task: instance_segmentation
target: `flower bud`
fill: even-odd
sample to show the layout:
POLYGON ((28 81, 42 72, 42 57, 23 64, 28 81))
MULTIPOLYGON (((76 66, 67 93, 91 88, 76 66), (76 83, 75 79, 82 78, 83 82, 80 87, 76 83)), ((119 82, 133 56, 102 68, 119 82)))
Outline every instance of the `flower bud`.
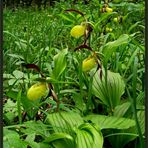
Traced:
POLYGON ((40 82, 38 83, 37 83, 31 86, 27 92, 27 97, 28 99, 33 101, 42 98, 40 97, 45 97, 46 96, 48 92, 48 88, 46 83, 44 82, 40 82))
POLYGON ((112 20, 117 23, 118 22, 118 18, 117 17, 112 20))
POLYGON ((84 35, 86 27, 85 25, 78 25, 74 26, 71 30, 70 33, 72 37, 78 38, 84 35))
POLYGON ((106 27, 106 32, 112 32, 112 28, 110 28, 106 27))

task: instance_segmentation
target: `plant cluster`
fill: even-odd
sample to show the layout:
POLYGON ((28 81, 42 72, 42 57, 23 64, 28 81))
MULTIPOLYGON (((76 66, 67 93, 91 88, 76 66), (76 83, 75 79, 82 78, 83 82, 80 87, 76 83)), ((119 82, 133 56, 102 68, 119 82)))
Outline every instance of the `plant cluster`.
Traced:
POLYGON ((6 9, 4 13, 4 23, 8 22, 8 26, 4 25, 4 95, 4 147, 28 147, 37 148, 41 147, 62 148, 105 148, 109 147, 118 148, 130 147, 143 148, 144 144, 144 89, 143 85, 144 69, 144 25, 143 18, 144 6, 143 2, 135 3, 119 2, 108 2, 93 0, 86 6, 79 1, 74 5, 64 2, 55 4, 54 8, 34 12, 30 9, 26 10, 18 10, 15 12, 6 9), (18 23, 17 28, 13 25, 18 23), (137 14, 142 17, 137 18, 137 14))

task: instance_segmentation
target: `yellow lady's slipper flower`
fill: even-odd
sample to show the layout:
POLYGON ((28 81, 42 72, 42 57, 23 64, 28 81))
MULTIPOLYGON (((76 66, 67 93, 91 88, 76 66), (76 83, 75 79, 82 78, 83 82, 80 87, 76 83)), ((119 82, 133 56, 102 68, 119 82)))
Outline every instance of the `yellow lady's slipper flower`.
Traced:
POLYGON ((82 63, 82 70, 85 72, 90 70, 95 67, 96 63, 97 65, 96 60, 94 56, 91 56, 85 59, 84 60, 82 63))
POLYGON ((46 96, 48 92, 48 88, 46 83, 44 82, 41 82, 37 83, 31 86, 28 91, 27 94, 28 99, 33 101, 41 98, 42 97, 46 96))
POLYGON ((112 13, 111 12, 114 10, 112 8, 106 7, 106 12, 112 13))
POLYGON ((74 26, 71 30, 70 33, 72 37, 78 38, 84 35, 86 27, 85 25, 78 25, 74 26))

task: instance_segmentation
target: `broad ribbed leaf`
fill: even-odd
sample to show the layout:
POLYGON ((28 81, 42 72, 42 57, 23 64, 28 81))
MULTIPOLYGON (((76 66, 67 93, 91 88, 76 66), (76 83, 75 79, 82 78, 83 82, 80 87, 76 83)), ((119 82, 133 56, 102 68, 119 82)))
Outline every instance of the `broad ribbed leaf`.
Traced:
POLYGON ((140 126, 142 134, 146 133, 145 132, 145 111, 138 111, 137 113, 138 119, 140 126))
POLYGON ((118 133, 107 135, 109 136, 108 139, 110 142, 113 148, 120 148, 118 147, 122 148, 125 148, 125 145, 131 141, 132 141, 138 137, 138 135, 130 133, 122 132, 124 133, 118 133))
POLYGON ((79 130, 80 129, 77 129, 76 134, 77 134, 76 139, 76 148, 81 148, 81 147, 85 148, 89 148, 93 143, 93 138, 92 137, 88 132, 79 130))
POLYGON ((101 132, 100 129, 97 128, 92 126, 91 124, 87 123, 81 125, 78 127, 79 128, 75 130, 76 134, 76 148, 83 148, 81 147, 86 148, 102 148, 103 144, 103 137, 101 132))
POLYGON ((59 112, 57 113, 49 114, 47 117, 48 122, 52 125, 55 132, 63 132, 72 134, 73 133, 72 129, 73 127, 77 127, 83 123, 84 123, 84 122, 80 115, 76 113, 70 112, 59 112))
POLYGON ((104 56, 103 63, 103 64, 106 68, 108 60, 110 59, 114 51, 115 53, 116 50, 119 46, 128 44, 129 40, 129 36, 126 34, 124 34, 122 35, 116 40, 115 41, 109 42, 104 46, 103 51, 104 56))
POLYGON ((44 140, 45 143, 52 143, 52 146, 53 144, 55 148, 64 148, 68 147, 75 148, 75 145, 74 140, 72 136, 66 133, 53 133, 53 134, 49 136, 49 137, 44 140))
POLYGON ((131 115, 131 102, 127 101, 129 102, 126 102, 120 105, 116 106, 114 112, 114 116, 119 117, 125 117, 126 113, 127 115, 129 111, 131 115))
POLYGON ((137 97, 136 100, 137 107, 138 106, 144 106, 144 104, 145 92, 140 92, 137 97))
POLYGON ((127 129, 131 127, 134 127, 135 125, 135 120, 130 119, 126 118, 116 117, 112 116, 98 115, 89 115, 85 117, 84 118, 84 119, 89 120, 96 124, 100 126, 101 129, 127 129))
POLYGON ((65 133, 53 133, 53 134, 49 136, 49 137, 44 140, 44 142, 48 142, 49 143, 56 140, 61 139, 68 139, 72 141, 73 141, 73 136, 72 138, 69 134, 65 133))
POLYGON ((103 138, 100 128, 92 126, 92 125, 88 123, 84 123, 83 119, 81 118, 79 114, 68 112, 63 112, 59 113, 55 113, 48 115, 48 117, 47 118, 50 124, 53 125, 54 130, 56 133, 50 136, 53 136, 48 138, 47 137, 46 142, 48 141, 48 142, 54 141, 54 144, 52 143, 53 144, 55 148, 65 148, 62 146, 68 147, 69 143, 71 146, 69 147, 80 148, 102 148, 103 144, 103 138), (66 137, 62 135, 58 135, 58 132, 64 132, 62 133, 68 135, 68 137, 66 135, 66 137), (74 138, 75 142, 72 141, 72 138, 69 138, 69 136, 72 136, 74 138), (67 139, 62 139, 62 138, 66 138, 67 139), (67 141, 68 138, 70 141, 67 141), (67 133, 69 134, 66 134, 67 133))
POLYGON ((97 71, 93 79, 93 84, 92 88, 94 95, 100 99, 103 103, 112 109, 113 109, 118 105, 120 104, 120 99, 122 95, 124 92, 125 87, 124 80, 123 82, 121 75, 120 77, 119 73, 115 73, 110 71, 107 72, 107 84, 106 86, 105 79, 105 73, 103 70, 103 74, 102 81, 99 76, 99 71, 97 71))
POLYGON ((73 144, 69 143, 68 142, 68 141, 64 139, 59 139, 61 140, 53 141, 52 144, 54 147, 52 148, 75 148, 75 146, 73 144))
POLYGON ((68 51, 67 47, 66 49, 61 50, 58 54, 54 56, 54 68, 52 74, 52 78, 56 79, 60 78, 59 77, 64 71, 66 67, 67 63, 66 62, 66 58, 65 57, 68 52, 68 51))

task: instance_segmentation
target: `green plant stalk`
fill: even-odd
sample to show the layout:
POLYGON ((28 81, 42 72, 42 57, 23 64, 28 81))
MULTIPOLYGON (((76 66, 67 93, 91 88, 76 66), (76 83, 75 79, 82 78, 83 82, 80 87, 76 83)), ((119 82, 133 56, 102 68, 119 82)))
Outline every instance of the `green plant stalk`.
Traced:
MULTIPOLYGON (((82 70, 82 55, 83 57, 81 50, 80 53, 81 51, 80 56, 79 62, 80 60, 79 67, 79 78, 80 92, 80 100, 82 105, 83 105, 83 83, 82 70)), ((84 107, 82 107, 82 108, 83 108, 84 107)))
POLYGON ((22 124, 22 120, 21 107, 21 99, 22 89, 20 89, 19 93, 18 91, 17 100, 17 108, 19 121, 19 124, 22 124))
MULTIPOLYGON (((134 64, 133 69, 133 88, 132 86, 133 92, 133 99, 130 97, 132 103, 132 107, 134 115, 135 120, 136 122, 136 126, 138 131, 140 142, 140 147, 143 148, 144 146, 144 142, 142 134, 139 123, 137 115, 136 102, 136 92, 137 78, 137 68, 138 60, 139 59, 135 58, 134 62, 133 66, 134 64)), ((128 92, 129 94, 129 91, 128 92)))
POLYGON ((138 48, 136 48, 129 59, 126 69, 123 75, 124 78, 128 70, 131 65, 131 64, 134 59, 134 58, 137 54, 138 48))
MULTIPOLYGON (((60 105, 60 99, 59 101, 60 96, 60 92, 58 83, 54 84, 54 89, 55 90, 51 89, 51 94, 53 98, 54 101, 56 102, 57 106, 55 110, 55 112, 59 112, 60 107, 59 109, 60 105)), ((52 84, 48 84, 49 86, 52 84)))
POLYGON ((93 74, 90 78, 90 80, 88 82, 88 100, 86 106, 86 114, 87 114, 89 110, 89 106, 91 105, 92 101, 92 86, 93 76, 94 76, 93 74))

